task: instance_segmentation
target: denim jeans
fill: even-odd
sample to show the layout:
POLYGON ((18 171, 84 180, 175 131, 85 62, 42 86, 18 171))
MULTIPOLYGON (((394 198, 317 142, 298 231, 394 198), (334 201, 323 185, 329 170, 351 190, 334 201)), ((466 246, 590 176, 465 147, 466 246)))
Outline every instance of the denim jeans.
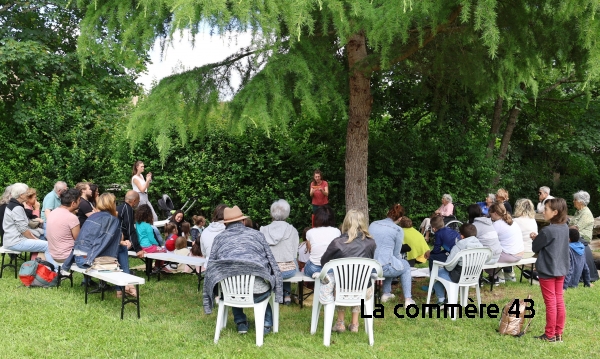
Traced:
POLYGON ((384 278, 383 285, 383 294, 387 294, 391 293, 392 280, 397 277, 400 277, 400 281, 404 297, 407 298, 411 298, 411 289, 412 283, 411 270, 407 260, 401 259, 404 268, 401 270, 397 270, 393 268, 390 264, 383 266, 383 274, 384 278))
MULTIPOLYGON (((82 256, 75 256, 74 259, 76 265, 80 268, 85 269, 89 267, 85 265, 85 258, 82 256)), ((82 284, 85 284, 90 279, 88 276, 84 275, 84 280, 83 278, 82 284)))
MULTIPOLYGON (((247 322, 247 318, 244 312, 243 313, 243 308, 232 307, 232 310, 234 318, 234 322, 237 324, 243 322, 247 322)), ((265 315, 264 324, 266 326, 271 327, 273 324, 272 309, 270 303, 267 306, 265 315)), ((254 303, 262 302, 267 298, 271 296, 271 290, 263 293, 254 294, 254 303)))
POLYGON ((322 268, 322 266, 316 265, 314 264, 309 260, 306 264, 304 268, 304 274, 312 278, 312 275, 317 272, 320 272, 322 268))
MULTIPOLYGON (((443 300, 444 298, 445 300, 445 289, 444 285, 440 282, 436 281, 433 288, 438 299, 438 302, 443 300)), ((440 267, 438 270, 438 277, 439 277, 446 280, 451 281, 451 279, 449 273, 444 267, 440 267)))
MULTIPOLYGON (((118 254, 117 253, 117 258, 119 265, 123 272, 124 273, 130 274, 129 263, 128 250, 127 246, 119 245, 118 254)), ((116 289, 122 291, 124 287, 118 287, 117 285, 116 289)))
MULTIPOLYGON (((298 270, 294 269, 292 270, 281 272, 282 276, 283 279, 287 279, 293 277, 297 271, 298 270)), ((289 296, 291 292, 291 283, 289 282, 284 282, 283 285, 284 296, 289 296)))
POLYGON ((48 248, 48 241, 29 239, 25 239, 10 247, 5 248, 16 251, 25 252, 46 252, 48 248))

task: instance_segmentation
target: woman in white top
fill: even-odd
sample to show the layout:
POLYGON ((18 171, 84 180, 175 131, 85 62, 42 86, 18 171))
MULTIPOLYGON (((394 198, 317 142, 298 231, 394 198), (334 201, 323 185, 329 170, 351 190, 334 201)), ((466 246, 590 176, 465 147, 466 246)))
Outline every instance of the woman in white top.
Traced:
POLYGON ((538 234, 538 228, 537 223, 535 220, 535 208, 531 200, 523 198, 517 200, 515 205, 513 222, 518 224, 521 230, 524 247, 524 252, 523 257, 528 258, 533 256, 532 247, 532 240, 530 236, 533 233, 538 234))
POLYGON ((140 198, 139 205, 145 204, 149 205, 152 212, 153 218, 155 222, 159 220, 152 205, 148 199, 148 189, 152 180, 152 173, 148 172, 145 177, 142 174, 145 167, 143 161, 136 161, 133 166, 132 170, 132 174, 131 183, 133 190, 137 192, 140 198))
POLYGON ((327 249, 330 243, 337 237, 341 236, 341 231, 335 227, 335 220, 333 210, 327 205, 319 206, 314 215, 314 228, 310 229, 306 234, 307 243, 310 253, 310 260, 305 264, 304 271, 305 275, 312 277, 313 273, 320 272, 322 268, 321 262, 321 258, 327 249))
MULTIPOLYGON (((493 222, 494 228, 498 234, 499 241, 502 249, 498 262, 503 263, 514 263, 519 261, 523 258, 524 248, 522 237, 521 229, 518 224, 514 222, 511 216, 506 210, 503 203, 495 203, 490 206, 488 213, 493 222)), ((498 279, 499 284, 504 282, 504 278, 508 273, 509 280, 516 281, 512 267, 506 267, 498 274, 498 278, 494 278, 494 280, 498 279)))

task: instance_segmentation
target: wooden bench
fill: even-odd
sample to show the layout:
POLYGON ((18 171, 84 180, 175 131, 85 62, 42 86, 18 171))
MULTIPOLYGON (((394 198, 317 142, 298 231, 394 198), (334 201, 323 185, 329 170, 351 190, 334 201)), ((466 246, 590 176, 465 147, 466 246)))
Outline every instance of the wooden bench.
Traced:
MULTIPOLYGON (((490 265, 484 265, 482 270, 492 269, 493 271, 490 282, 490 291, 493 291, 494 281, 493 279, 500 270, 505 267, 516 266, 521 270, 520 280, 518 281, 522 282, 523 275, 523 271, 527 265, 531 265, 531 270, 533 273, 533 268, 537 258, 532 257, 528 258, 524 258, 517 262, 511 263, 502 263, 498 262, 494 264, 490 265)), ((530 285, 534 284, 533 283, 533 275, 531 275, 530 280, 530 285)))
POLYGON ((298 283, 299 291, 299 300, 301 308, 303 308, 303 301, 307 298, 312 294, 313 294, 313 290, 305 295, 304 292, 304 282, 315 282, 315 281, 312 277, 307 276, 302 272, 297 271, 294 276, 286 279, 283 279, 283 282, 294 283, 298 283))
MULTIPOLYGON (((161 260, 161 261, 185 264, 192 269, 192 273, 196 274, 198 279, 198 291, 200 291, 201 283, 203 279, 201 272, 197 272, 194 266, 199 267, 203 266, 206 262, 206 259, 204 258, 189 256, 184 256, 171 253, 145 253, 146 270, 146 274, 149 281, 150 276, 152 273, 152 260, 161 260)), ((160 281, 160 272, 159 270, 157 280, 160 281)))
POLYGON ((104 301, 104 293, 107 289, 105 283, 109 283, 118 286, 124 287, 127 285, 135 285, 137 294, 135 298, 128 297, 124 292, 122 296, 121 307, 121 319, 123 319, 124 313, 124 308, 127 303, 136 303, 138 320, 140 317, 140 313, 139 284, 145 284, 144 278, 121 272, 113 272, 111 271, 107 272, 95 270, 83 269, 74 264, 71 268, 72 271, 81 273, 89 279, 85 281, 85 304, 87 304, 88 298, 89 288, 87 284, 90 277, 97 278, 100 282, 101 301, 104 301))

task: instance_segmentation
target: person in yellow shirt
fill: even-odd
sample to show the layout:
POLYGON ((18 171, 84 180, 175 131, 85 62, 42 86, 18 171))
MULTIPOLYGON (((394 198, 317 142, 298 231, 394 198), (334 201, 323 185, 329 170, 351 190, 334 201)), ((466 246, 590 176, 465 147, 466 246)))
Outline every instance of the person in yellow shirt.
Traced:
POLYGON ((408 262, 411 266, 415 266, 415 262, 423 263, 426 262, 429 256, 430 249, 423 236, 420 232, 413 227, 413 223, 411 219, 405 216, 403 216, 400 221, 399 225, 403 229, 404 233, 404 244, 410 246, 411 250, 406 253, 408 262))

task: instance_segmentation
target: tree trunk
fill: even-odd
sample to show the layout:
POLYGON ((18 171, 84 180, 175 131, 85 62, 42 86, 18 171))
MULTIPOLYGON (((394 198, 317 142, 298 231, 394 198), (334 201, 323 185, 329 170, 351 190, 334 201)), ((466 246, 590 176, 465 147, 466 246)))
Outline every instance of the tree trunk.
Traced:
POLYGON ((365 33, 361 32, 351 36, 346 48, 351 76, 349 80, 349 117, 347 129, 345 168, 345 190, 346 210, 355 209, 363 212, 368 217, 367 180, 368 150, 368 129, 369 119, 372 107, 372 97, 370 89, 370 78, 364 72, 359 70, 355 65, 367 57, 365 33))
POLYGON ((488 144, 488 151, 487 158, 492 156, 496 141, 496 137, 499 132, 501 123, 502 107, 503 101, 502 97, 497 97, 495 102, 493 118, 490 133, 490 140, 488 144))
POLYGON ((516 122, 519 114, 521 110, 520 107, 520 101, 518 101, 516 105, 510 110, 509 115, 508 122, 501 141, 500 152, 498 158, 500 162, 504 161, 507 154, 509 142, 515 127, 516 127, 516 122))

